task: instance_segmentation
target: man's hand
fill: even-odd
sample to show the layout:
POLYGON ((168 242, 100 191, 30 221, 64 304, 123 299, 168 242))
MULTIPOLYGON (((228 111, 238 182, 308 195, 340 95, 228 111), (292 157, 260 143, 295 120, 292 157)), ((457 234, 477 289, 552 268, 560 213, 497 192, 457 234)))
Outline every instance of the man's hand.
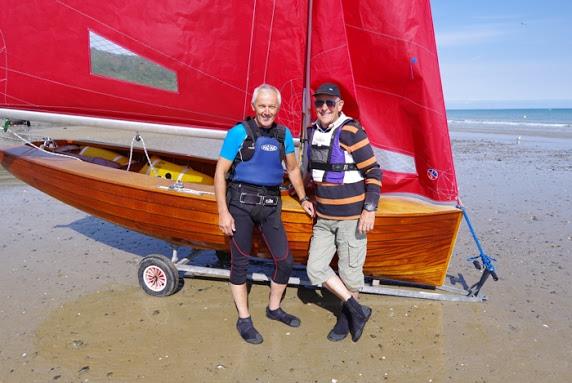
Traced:
POLYGON ((315 214, 314 207, 313 203, 307 200, 306 200, 302 202, 301 205, 306 213, 311 217, 314 217, 315 214))
POLYGON ((219 214, 219 227, 222 232, 226 235, 231 237, 236 229, 234 220, 230 212, 226 212, 224 213, 219 214))
POLYGON ((362 234, 365 234, 370 231, 374 228, 375 220, 375 211, 372 211, 362 210, 358 225, 358 232, 362 234))

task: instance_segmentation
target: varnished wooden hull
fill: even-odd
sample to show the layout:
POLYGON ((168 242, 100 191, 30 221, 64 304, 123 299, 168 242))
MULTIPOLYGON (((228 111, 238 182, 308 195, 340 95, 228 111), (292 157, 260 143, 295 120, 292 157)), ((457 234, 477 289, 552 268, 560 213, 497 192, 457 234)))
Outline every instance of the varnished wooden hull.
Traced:
MULTIPOLYGON (((173 183, 167 180, 105 167, 69 158, 50 155, 26 145, 0 150, 0 162, 4 167, 21 180, 65 203, 98 217, 139 232, 174 243, 189 245, 200 248, 223 250, 228 249, 227 239, 218 228, 218 215, 212 186, 185 184, 187 188, 207 193, 199 195, 165 189, 173 183)), ((383 196, 378 210, 375 228, 368 236, 368 251, 364 272, 369 276, 436 286, 443 285, 461 219, 461 211, 453 207, 435 205, 407 198, 383 196)), ((286 228, 290 246, 296 262, 305 264, 312 230, 312 220, 304 214, 297 201, 284 194, 283 199, 283 220, 286 228)), ((161 152, 160 157, 190 160, 196 170, 210 172, 214 171, 214 161, 161 152)), ((266 248, 256 239, 253 251, 265 256, 266 248)), ((105 145, 116 150, 126 150, 120 147, 105 145)))

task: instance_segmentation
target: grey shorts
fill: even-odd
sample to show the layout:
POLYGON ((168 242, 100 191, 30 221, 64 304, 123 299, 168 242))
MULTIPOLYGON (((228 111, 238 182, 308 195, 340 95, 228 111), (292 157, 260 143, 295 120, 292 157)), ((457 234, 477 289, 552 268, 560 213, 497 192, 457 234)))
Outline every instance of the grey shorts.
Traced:
POLYGON ((310 245, 309 256, 307 264, 307 274, 313 284, 321 284, 336 274, 329 265, 337 251, 338 257, 338 268, 339 276, 350 291, 359 291, 364 285, 363 265, 365 261, 367 245, 366 235, 357 232, 358 220, 330 220, 319 218, 313 228, 313 234, 310 245))

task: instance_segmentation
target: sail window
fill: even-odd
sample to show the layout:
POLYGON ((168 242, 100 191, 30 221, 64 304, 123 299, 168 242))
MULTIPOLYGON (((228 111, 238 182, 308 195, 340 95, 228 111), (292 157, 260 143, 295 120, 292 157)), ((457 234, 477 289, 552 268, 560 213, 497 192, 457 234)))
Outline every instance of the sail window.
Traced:
POLYGON ((383 170, 386 170, 394 172, 401 173, 417 174, 417 171, 414 157, 404 154, 393 151, 378 148, 374 148, 374 152, 376 157, 380 164, 383 170))
POLYGON ((110 41, 91 31, 89 33, 90 47, 91 69, 92 74, 129 82, 141 85, 175 92, 178 91, 178 84, 177 77, 175 72, 138 55, 110 41))

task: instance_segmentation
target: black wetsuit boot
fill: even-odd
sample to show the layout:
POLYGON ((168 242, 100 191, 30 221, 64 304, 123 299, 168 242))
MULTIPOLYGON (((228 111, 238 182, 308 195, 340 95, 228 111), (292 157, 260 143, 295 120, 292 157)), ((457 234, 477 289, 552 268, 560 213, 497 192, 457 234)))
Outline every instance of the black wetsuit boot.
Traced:
POLYGON ((327 338, 328 340, 336 342, 345 339, 350 332, 349 323, 349 319, 350 315, 345 305, 342 305, 340 312, 338 314, 336 323, 332 330, 328 333, 327 338))
POLYGON ((349 326, 350 332, 352 336, 352 341, 357 342, 360 338, 363 332, 365 326, 371 315, 372 311, 369 307, 359 304, 357 300, 353 296, 349 300, 344 303, 344 307, 348 310, 349 314, 349 326))
POLYGON ((293 315, 287 313, 280 308, 274 310, 270 310, 268 306, 266 309, 266 314, 269 319, 276 320, 281 322, 291 327, 299 327, 301 323, 300 319, 293 315))
POLYGON ((260 333, 254 328, 253 323, 251 317, 246 318, 239 318, 236 325, 237 329, 244 340, 249 343, 254 344, 259 344, 263 342, 263 339, 260 333))

